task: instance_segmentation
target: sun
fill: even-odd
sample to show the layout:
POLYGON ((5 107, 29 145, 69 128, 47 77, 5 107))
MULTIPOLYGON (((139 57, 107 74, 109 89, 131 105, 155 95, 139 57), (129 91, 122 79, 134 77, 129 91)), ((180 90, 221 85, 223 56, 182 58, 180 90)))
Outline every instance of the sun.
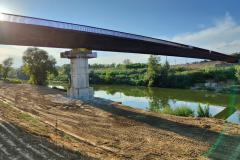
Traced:
POLYGON ((1 22, 4 18, 4 15, 1 13, 10 13, 10 11, 7 7, 1 6, 0 7, 0 20, 1 22))

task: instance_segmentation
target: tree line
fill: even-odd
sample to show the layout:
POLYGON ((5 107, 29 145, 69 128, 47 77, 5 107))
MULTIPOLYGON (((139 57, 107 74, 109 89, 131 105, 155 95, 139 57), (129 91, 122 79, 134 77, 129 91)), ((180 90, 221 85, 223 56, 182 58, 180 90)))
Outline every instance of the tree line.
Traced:
MULTIPOLYGON (((90 65, 90 73, 89 77, 91 84, 122 84, 140 86, 158 87, 175 88, 187 88, 192 86, 197 83, 203 83, 208 80, 212 80, 216 82, 222 82, 230 80, 237 82, 240 82, 240 66, 218 67, 207 67, 199 69, 193 69, 186 67, 174 67, 169 65, 168 61, 161 63, 160 57, 151 55, 149 58, 147 63, 132 63, 129 59, 125 59, 122 64, 94 64, 90 65)), ((27 81, 32 84, 45 85, 54 81, 65 83, 68 83, 70 75, 70 64, 65 64, 61 66, 56 66, 56 60, 45 51, 39 48, 31 47, 26 50, 23 54, 22 61, 23 59, 23 65, 15 70, 12 66, 13 64, 13 58, 6 58, 0 66, 0 75, 5 81, 8 77, 27 81)), ((239 52, 235 55, 239 56, 239 52)))
POLYGON ((56 60, 52 57, 45 51, 41 49, 33 47, 31 47, 26 50, 23 54, 22 61, 23 59, 23 65, 19 68, 15 69, 12 67, 13 63, 13 58, 6 58, 0 66, 0 75, 3 80, 9 80, 12 78, 17 78, 17 80, 25 80, 32 84, 43 85, 47 84, 47 79, 48 75, 53 74, 57 75, 56 64, 56 60))

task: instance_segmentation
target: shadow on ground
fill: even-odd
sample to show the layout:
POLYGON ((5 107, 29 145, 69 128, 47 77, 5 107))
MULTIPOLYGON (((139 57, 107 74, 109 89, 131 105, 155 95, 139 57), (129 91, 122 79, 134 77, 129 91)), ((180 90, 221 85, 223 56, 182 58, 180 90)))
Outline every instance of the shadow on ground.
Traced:
POLYGON ((46 159, 51 160, 86 160, 91 159, 87 157, 82 155, 81 153, 72 151, 65 148, 63 148, 54 144, 50 142, 45 138, 33 135, 24 131, 23 129, 11 123, 4 121, 0 121, 0 159, 3 160, 11 160, 16 159, 33 160, 31 159, 38 160, 42 160, 46 159))
POLYGON ((139 122, 144 123, 153 127, 164 130, 168 131, 173 132, 180 135, 209 143, 212 147, 211 146, 210 150, 204 155, 210 158, 221 160, 236 160, 240 159, 240 135, 232 136, 221 133, 216 132, 196 126, 184 124, 177 122, 172 121, 155 116, 143 114, 128 110, 122 109, 117 106, 113 105, 110 101, 108 106, 100 105, 102 104, 87 102, 89 103, 93 106, 115 115, 124 117, 139 122))

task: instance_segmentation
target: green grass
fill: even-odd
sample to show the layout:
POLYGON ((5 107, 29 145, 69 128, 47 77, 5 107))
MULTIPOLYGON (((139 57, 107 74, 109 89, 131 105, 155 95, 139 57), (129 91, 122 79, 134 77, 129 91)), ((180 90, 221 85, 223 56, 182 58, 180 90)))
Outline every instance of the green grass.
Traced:
POLYGON ((19 84, 23 83, 23 81, 19 79, 5 79, 7 80, 3 80, 3 81, 8 83, 19 84))
POLYGON ((163 108, 161 112, 167 114, 175 115, 177 116, 181 116, 185 117, 194 116, 194 111, 188 107, 184 106, 179 106, 181 107, 178 107, 174 109, 173 109, 169 107, 167 107, 163 108))
POLYGON ((178 107, 174 110, 174 114, 178 116, 185 116, 183 117, 193 116, 194 115, 194 111, 191 109, 187 107, 183 106, 179 107, 178 107))
POLYGON ((161 112, 161 113, 174 115, 174 111, 171 107, 167 106, 169 107, 164 107, 161 112))
POLYGON ((30 116, 30 115, 25 113, 21 113, 18 118, 23 121, 27 121, 29 123, 34 126, 38 126, 40 122, 37 118, 30 116))
POLYGON ((72 137, 72 136, 65 133, 64 132, 62 138, 67 141, 73 142, 77 142, 76 138, 72 137))
POLYGON ((240 106, 239 104, 236 108, 239 110, 240 110, 240 106))
POLYGON ((209 105, 205 106, 202 107, 199 103, 197 111, 198 117, 211 117, 209 110, 209 105))

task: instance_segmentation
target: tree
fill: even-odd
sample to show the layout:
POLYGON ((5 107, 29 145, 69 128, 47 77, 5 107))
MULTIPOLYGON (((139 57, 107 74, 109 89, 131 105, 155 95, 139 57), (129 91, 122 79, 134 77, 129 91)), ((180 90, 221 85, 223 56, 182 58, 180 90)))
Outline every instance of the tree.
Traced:
POLYGON ((25 73, 30 77, 29 81, 33 84, 43 85, 46 84, 47 76, 52 73, 57 74, 56 67, 55 69, 56 60, 51 56, 49 56, 47 52, 41 49, 35 48, 29 48, 24 52, 23 59, 24 66, 23 67, 24 73, 25 73))
POLYGON ((112 83, 114 80, 114 73, 111 71, 107 71, 105 77, 105 81, 109 83, 112 83))
POLYGON ((236 57, 240 59, 240 52, 238 52, 231 54, 231 55, 236 57))
POLYGON ((168 82, 168 78, 170 67, 169 63, 168 62, 167 60, 164 65, 161 67, 160 72, 159 82, 160 86, 166 86, 168 82))
POLYGON ((148 82, 148 86, 152 86, 156 85, 157 80, 158 80, 161 66, 160 63, 159 65, 160 57, 155 56, 151 55, 148 60, 148 66, 146 76, 146 78, 148 82))
POLYGON ((3 75, 2 73, 4 79, 5 81, 8 76, 9 71, 11 70, 11 66, 13 65, 13 58, 8 58, 4 60, 3 63, 2 67, 2 71, 3 75))
POLYGON ((131 64, 131 63, 130 59, 124 59, 123 62, 123 64, 127 65, 131 64))
POLYGON ((66 64, 62 65, 59 69, 59 74, 62 75, 70 75, 70 69, 71 71, 70 66, 71 68, 70 64, 66 64))
POLYGON ((235 75, 239 82, 240 84, 240 66, 239 65, 236 67, 236 71, 235 75))
POLYGON ((16 69, 16 75, 18 79, 23 80, 28 80, 29 78, 29 76, 24 73, 24 68, 22 65, 20 68, 16 69))

